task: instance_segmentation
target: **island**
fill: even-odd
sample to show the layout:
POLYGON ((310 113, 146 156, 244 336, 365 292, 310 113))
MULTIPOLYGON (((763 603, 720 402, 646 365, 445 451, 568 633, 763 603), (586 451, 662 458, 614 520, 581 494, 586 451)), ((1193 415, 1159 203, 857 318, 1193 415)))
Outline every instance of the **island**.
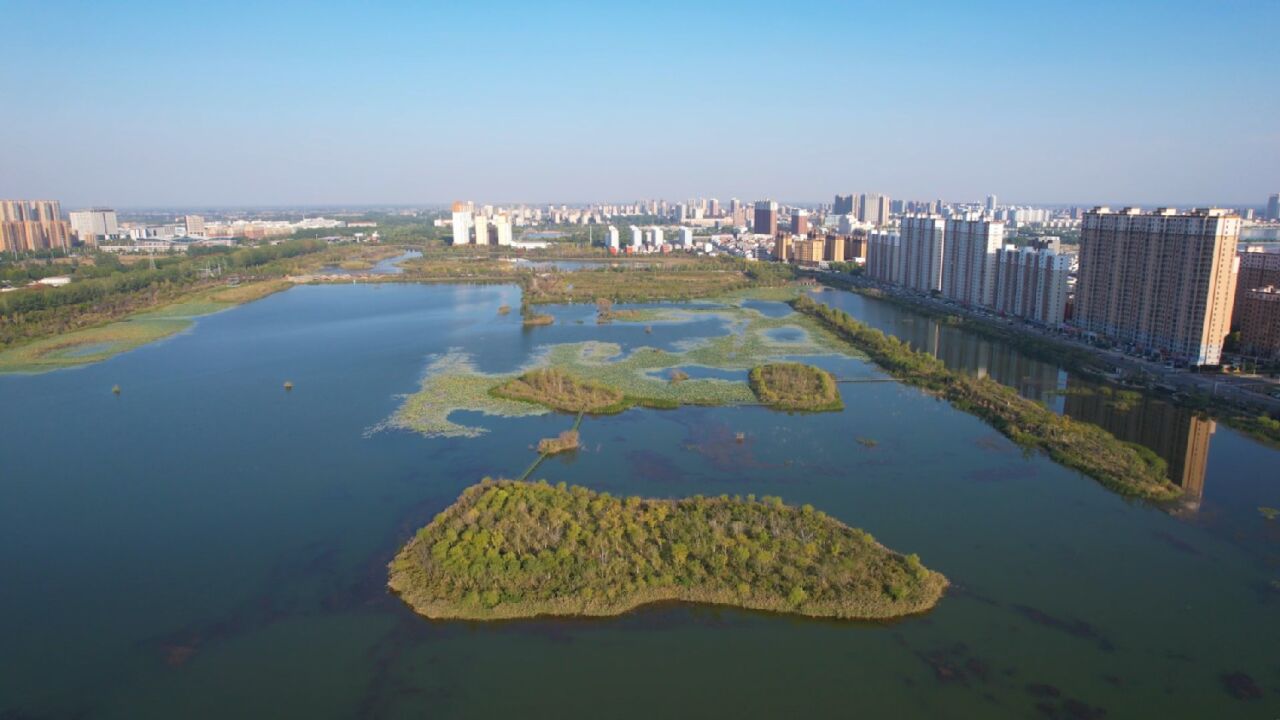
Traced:
POLYGON ((749 375, 749 385, 763 404, 778 410, 816 412, 841 410, 844 406, 833 377, 826 370, 797 362, 779 362, 766 364, 752 369, 749 375))
POLYGON ((696 497, 683 499, 620 498, 579 486, 487 479, 466 489, 456 501, 415 534, 389 565, 389 587, 419 614, 435 619, 497 620, 543 616, 613 616, 652 602, 673 601, 715 604, 817 617, 848 619, 890 619, 927 611, 939 602, 949 582, 942 574, 924 567, 917 556, 898 554, 877 543, 869 533, 847 526, 808 505, 793 507, 774 497, 696 497))

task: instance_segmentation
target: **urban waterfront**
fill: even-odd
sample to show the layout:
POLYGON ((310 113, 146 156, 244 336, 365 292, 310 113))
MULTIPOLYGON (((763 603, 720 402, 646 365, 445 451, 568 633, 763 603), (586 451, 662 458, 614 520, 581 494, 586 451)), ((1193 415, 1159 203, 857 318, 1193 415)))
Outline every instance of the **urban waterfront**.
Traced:
MULTIPOLYGON (((316 717, 525 714, 690 715, 864 714, 929 717, 1083 717, 1275 715, 1280 678, 1273 641, 1280 633, 1280 526, 1257 509, 1280 506, 1279 452, 1158 400, 1144 399, 1123 410, 1063 370, 887 303, 833 290, 815 297, 936 354, 951 366, 982 373, 1159 452, 1193 501, 1171 509, 1120 498, 1080 474, 1023 451, 977 419, 897 382, 840 384, 846 409, 834 415, 787 415, 752 406, 633 411, 584 421, 582 450, 544 463, 533 476, 622 495, 769 494, 812 505, 945 573, 954 585, 933 613, 886 624, 815 621, 711 607, 662 605, 603 620, 533 620, 486 624, 423 621, 385 590, 387 563, 404 540, 483 476, 517 476, 534 456, 530 446, 568 426, 565 415, 506 418, 459 413, 488 432, 476 438, 431 438, 378 428, 417 385, 430 358, 461 349, 485 372, 511 372, 548 344, 594 340, 662 348, 730 329, 712 322, 594 325, 588 306, 550 306, 557 324, 530 330, 497 308, 521 304, 518 287, 385 284, 301 287, 205 318, 187 332, 91 366, 41 375, 0 377, 0 405, 24 411, 3 421, 0 559, 7 580, 0 588, 0 716, 207 717, 245 715, 316 717)), ((881 379, 880 370, 858 359, 809 358, 846 379, 881 379)), ((782 303, 754 301, 747 305, 773 317, 789 312, 782 303)))

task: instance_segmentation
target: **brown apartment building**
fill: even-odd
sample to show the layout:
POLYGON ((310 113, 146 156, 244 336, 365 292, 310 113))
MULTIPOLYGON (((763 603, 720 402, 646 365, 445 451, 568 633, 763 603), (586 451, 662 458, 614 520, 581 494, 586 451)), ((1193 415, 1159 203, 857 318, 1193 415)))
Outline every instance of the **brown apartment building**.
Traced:
POLYGON ((1236 216, 1222 209, 1199 209, 1183 213, 1169 208, 1146 212, 1131 207, 1116 211, 1101 206, 1084 214, 1080 246, 1079 274, 1073 323, 1086 331, 1133 346, 1137 351, 1158 353, 1163 357, 1196 365, 1220 364, 1223 343, 1230 327, 1235 288, 1236 251, 1241 220, 1236 216))
POLYGON ((33 201, 15 200, 2 200, 0 204, 0 252, 27 252, 50 249, 67 249, 70 245, 71 232, 69 222, 62 219, 59 201, 37 200, 33 201))

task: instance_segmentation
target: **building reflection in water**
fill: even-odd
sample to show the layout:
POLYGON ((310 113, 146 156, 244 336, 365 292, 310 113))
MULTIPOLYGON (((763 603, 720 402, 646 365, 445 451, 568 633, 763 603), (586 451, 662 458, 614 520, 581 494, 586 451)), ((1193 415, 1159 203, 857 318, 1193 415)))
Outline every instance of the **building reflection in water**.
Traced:
POLYGON ((1185 490, 1180 512, 1197 513, 1202 498, 1210 439, 1216 428, 1214 421, 1199 417, 1193 412, 1156 398, 1144 396, 1126 407, 1102 391, 1104 386, 1074 378, 1054 364, 1037 360, 1007 345, 995 343, 937 321, 897 313, 887 317, 876 318, 878 325, 921 350, 943 361, 947 367, 981 377, 987 376, 1018 391, 1024 397, 1045 403, 1069 417, 1101 426, 1120 439, 1148 447, 1166 461, 1170 479, 1185 490))
POLYGON ((1210 440, 1216 429, 1214 420, 1200 417, 1192 411, 1158 399, 1146 397, 1132 404, 1127 410, 1117 406, 1113 398, 1097 392, 1099 386, 1068 379, 1064 411, 1069 417, 1099 425, 1120 439, 1141 444, 1153 450, 1167 462, 1170 479, 1184 489, 1183 507, 1193 512, 1198 510, 1203 494, 1210 440))

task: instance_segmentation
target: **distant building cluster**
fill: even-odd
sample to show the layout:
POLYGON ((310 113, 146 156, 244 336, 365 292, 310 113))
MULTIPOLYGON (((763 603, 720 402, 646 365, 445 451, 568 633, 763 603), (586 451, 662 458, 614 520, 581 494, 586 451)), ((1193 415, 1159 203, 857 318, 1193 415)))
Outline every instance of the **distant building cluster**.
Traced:
POLYGON ((62 219, 59 201, 45 200, 0 200, 0 252, 29 252, 54 249, 67 249, 71 243, 71 230, 70 223, 62 219))

